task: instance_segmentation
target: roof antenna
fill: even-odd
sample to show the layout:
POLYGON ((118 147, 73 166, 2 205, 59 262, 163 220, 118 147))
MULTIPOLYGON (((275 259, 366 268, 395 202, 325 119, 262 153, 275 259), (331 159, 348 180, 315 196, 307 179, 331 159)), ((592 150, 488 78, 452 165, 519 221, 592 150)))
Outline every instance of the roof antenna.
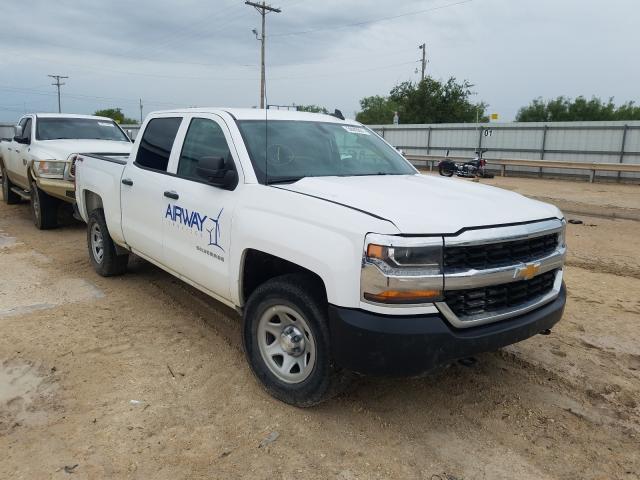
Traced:
POLYGON ((264 87, 265 109, 265 185, 269 185, 268 168, 268 110, 269 106, 267 96, 267 86, 266 73, 265 71, 264 82, 264 87))

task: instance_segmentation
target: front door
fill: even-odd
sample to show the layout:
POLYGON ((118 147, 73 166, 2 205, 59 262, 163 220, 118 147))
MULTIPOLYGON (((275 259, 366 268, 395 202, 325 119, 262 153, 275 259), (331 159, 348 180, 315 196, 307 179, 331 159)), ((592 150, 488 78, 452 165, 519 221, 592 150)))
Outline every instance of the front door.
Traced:
POLYGON ((28 173, 28 158, 31 140, 32 138, 32 118, 25 118, 23 124, 22 120, 20 123, 23 127, 22 138, 28 139, 28 143, 26 144, 15 142, 16 141, 11 142, 11 147, 13 151, 11 152, 10 161, 11 178, 12 182, 21 187, 29 190, 27 171, 28 173))
POLYGON ((234 191, 225 190, 208 184, 197 172, 198 161, 204 157, 223 158, 228 166, 233 166, 238 172, 238 163, 228 129, 224 121, 215 115, 205 115, 191 118, 179 156, 171 170, 176 171, 171 181, 178 198, 165 200, 164 227, 164 262, 168 267, 225 299, 230 299, 229 264, 231 245, 231 222, 237 195, 234 191))
POLYGON ((165 205, 171 194, 171 176, 166 173, 176 135, 182 121, 182 117, 160 117, 150 120, 145 129, 134 162, 126 166, 121 181, 121 202, 123 235, 127 244, 140 254, 161 263, 163 256, 162 234, 165 205))

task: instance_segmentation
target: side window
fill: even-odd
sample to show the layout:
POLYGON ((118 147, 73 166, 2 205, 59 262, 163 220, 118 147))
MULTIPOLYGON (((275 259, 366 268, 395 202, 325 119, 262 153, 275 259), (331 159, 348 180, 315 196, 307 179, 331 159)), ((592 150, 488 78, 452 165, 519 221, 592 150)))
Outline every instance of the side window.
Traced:
POLYGON ((23 135, 22 133, 23 138, 28 139, 29 143, 31 140, 31 130, 32 122, 31 118, 28 118, 23 126, 23 135))
POLYGON ((143 167, 161 171, 166 171, 172 147, 178 130, 183 118, 157 118, 151 120, 147 125, 142 137, 137 154, 135 163, 143 167))
POLYGON ((204 157, 224 158, 232 166, 232 159, 230 150, 221 127, 214 121, 208 119, 198 118, 193 118, 190 124, 184 142, 178 165, 177 173, 180 177, 196 179, 202 179, 197 174, 196 169, 200 160, 204 157))

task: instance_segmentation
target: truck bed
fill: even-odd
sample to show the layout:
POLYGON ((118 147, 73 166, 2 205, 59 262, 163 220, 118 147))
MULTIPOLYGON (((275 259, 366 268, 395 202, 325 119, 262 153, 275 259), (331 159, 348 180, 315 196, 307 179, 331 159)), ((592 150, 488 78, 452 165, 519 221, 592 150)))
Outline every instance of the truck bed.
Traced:
POLYGON ((121 196, 120 192, 122 175, 128 158, 128 154, 124 155, 119 153, 79 153, 75 163, 76 199, 79 214, 86 223, 88 219, 88 213, 98 206, 93 204, 99 200, 104 211, 107 222, 110 228, 110 234, 116 243, 124 243, 121 222, 121 196))

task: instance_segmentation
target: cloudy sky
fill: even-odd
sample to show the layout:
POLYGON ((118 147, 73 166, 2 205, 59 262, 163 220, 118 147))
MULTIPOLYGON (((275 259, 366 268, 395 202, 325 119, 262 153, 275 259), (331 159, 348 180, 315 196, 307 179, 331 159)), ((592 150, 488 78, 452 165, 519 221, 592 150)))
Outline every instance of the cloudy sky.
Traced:
MULTIPOLYGON (((518 108, 536 97, 591 95, 640 102, 640 66, 638 50, 640 43, 640 0, 400 0, 273 0, 271 5, 282 8, 282 13, 267 16, 268 103, 275 104, 317 104, 339 109, 353 117, 363 96, 386 94, 398 82, 418 79, 418 45, 426 41, 429 60, 428 73, 435 78, 455 77, 473 82, 477 100, 486 101, 501 120, 512 121, 518 108)), ((256 106, 259 102, 259 44, 251 30, 260 26, 260 15, 241 0, 100 0, 27 0, 4 3, 0 36, 0 121, 14 121, 24 112, 57 110, 56 92, 47 74, 69 75, 62 89, 62 107, 64 112, 91 113, 100 108, 121 107, 129 117, 139 118, 138 99, 143 99, 144 112, 183 106, 256 106)))

